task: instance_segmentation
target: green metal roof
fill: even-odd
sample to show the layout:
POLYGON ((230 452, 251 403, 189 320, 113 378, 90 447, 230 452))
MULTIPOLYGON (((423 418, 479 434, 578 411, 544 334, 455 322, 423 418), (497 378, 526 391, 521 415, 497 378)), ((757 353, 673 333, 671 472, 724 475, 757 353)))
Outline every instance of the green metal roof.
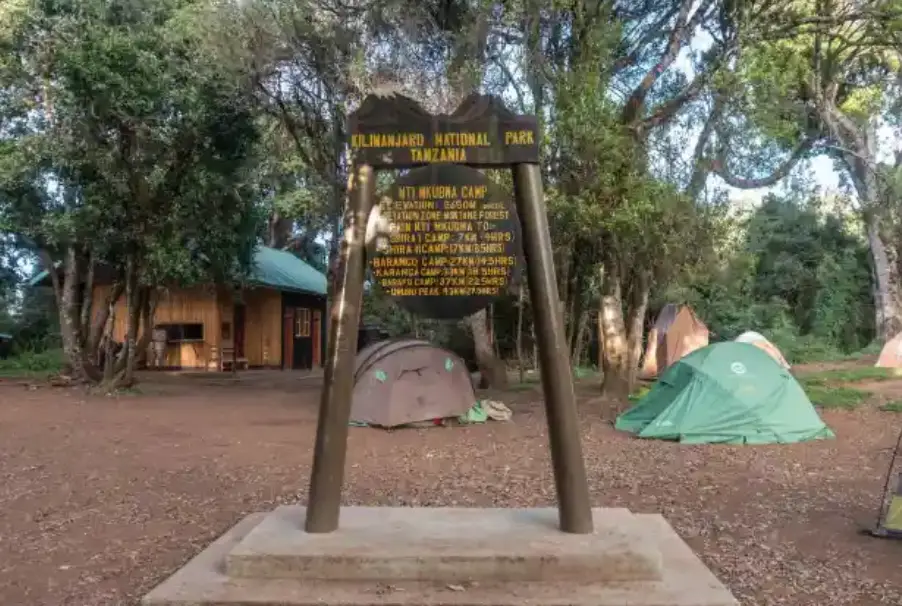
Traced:
POLYGON ((266 247, 259 247, 255 252, 251 271, 250 282, 280 290, 304 292, 325 296, 327 292, 327 281, 326 276, 305 262, 289 252, 266 247))
MULTIPOLYGON (((327 292, 327 280, 325 275, 315 269, 307 263, 289 252, 261 246, 255 251, 249 279, 251 283, 283 291, 302 292, 325 296, 327 292)), ((48 277, 48 272, 43 270, 28 281, 29 286, 37 286, 48 277)))

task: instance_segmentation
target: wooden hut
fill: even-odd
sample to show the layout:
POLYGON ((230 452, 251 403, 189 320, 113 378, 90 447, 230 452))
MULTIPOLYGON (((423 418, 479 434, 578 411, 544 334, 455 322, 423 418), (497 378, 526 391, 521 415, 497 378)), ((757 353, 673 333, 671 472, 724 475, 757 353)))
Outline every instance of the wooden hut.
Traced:
MULTIPOLYGON (((255 252, 248 286, 240 291, 226 285, 199 286, 192 288, 167 288, 161 295, 155 312, 153 329, 160 338, 160 356, 153 355, 153 344, 148 355, 148 366, 166 369, 230 370, 233 363, 239 368, 311 369, 322 366, 325 355, 326 276, 289 252, 260 246, 255 252)), ((124 296, 116 302, 113 338, 122 343, 126 334, 126 309, 124 296)), ((104 303, 112 285, 101 280, 94 288, 93 307, 96 314, 104 303)), ((30 281, 35 286, 49 283, 47 272, 42 272, 30 281)))

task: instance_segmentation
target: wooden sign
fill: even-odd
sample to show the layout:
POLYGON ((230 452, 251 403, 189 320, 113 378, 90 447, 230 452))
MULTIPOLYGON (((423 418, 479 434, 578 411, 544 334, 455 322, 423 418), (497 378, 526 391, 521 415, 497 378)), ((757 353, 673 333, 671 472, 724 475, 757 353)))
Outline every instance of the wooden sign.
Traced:
POLYGON ((478 170, 456 165, 433 165, 412 170, 394 183, 390 199, 382 202, 381 213, 393 226, 389 249, 371 260, 372 273, 381 286, 400 306, 417 315, 437 319, 463 318, 483 309, 506 291, 519 264, 520 254, 519 222, 513 206, 497 186, 478 170))
POLYGON ((593 516, 582 454, 573 380, 556 281, 550 233, 542 185, 536 117, 511 114, 496 97, 471 95, 452 114, 432 116, 411 98, 393 95, 370 95, 349 119, 351 157, 347 213, 356 219, 345 232, 334 268, 336 291, 333 299, 328 346, 305 524, 306 533, 330 533, 338 528, 368 242, 385 243, 379 238, 367 239, 368 226, 382 234, 385 218, 395 225, 387 249, 370 260, 373 276, 403 308, 427 317, 450 319, 464 318, 488 306, 510 283, 520 260, 520 219, 523 225, 523 241, 540 363, 561 530, 585 535, 593 532, 593 516), (413 169, 395 182, 389 203, 381 202, 381 216, 372 215, 379 169, 413 169), (469 167, 505 167, 512 173, 517 210, 483 174, 469 167))
POLYGON ((497 97, 473 94, 469 96, 452 114, 432 116, 415 101, 407 97, 396 95, 386 97, 371 95, 366 98, 359 109, 349 116, 350 144, 355 162, 379 168, 417 166, 430 164, 449 163, 477 166, 491 166, 539 162, 539 145, 536 117, 516 115, 509 111, 497 97))

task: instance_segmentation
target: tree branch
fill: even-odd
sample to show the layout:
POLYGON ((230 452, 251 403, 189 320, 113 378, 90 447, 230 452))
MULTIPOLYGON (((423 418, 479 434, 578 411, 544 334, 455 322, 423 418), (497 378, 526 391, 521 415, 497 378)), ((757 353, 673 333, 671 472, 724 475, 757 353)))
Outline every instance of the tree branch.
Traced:
POLYGON ((709 68, 699 75, 672 98, 658 106, 650 115, 639 122, 636 126, 637 130, 647 131, 665 122, 680 110, 684 105, 693 101, 700 95, 713 76, 720 68, 729 51, 725 48, 718 56, 709 68))
MULTIPOLYGON (((673 8, 665 13, 660 19, 651 26, 646 28, 644 33, 635 43, 631 44, 632 50, 615 60, 612 69, 614 73, 637 64, 642 50, 649 44, 660 36, 666 25, 678 12, 678 8, 673 8)), ((635 16, 631 19, 636 19, 639 17, 635 16)))
POLYGON ((712 163, 712 171, 725 181, 729 186, 741 189, 756 189, 772 186, 787 176, 795 166, 807 153, 812 147, 816 139, 812 137, 805 137, 799 142, 785 161, 771 172, 768 176, 760 178, 744 178, 733 175, 726 166, 726 150, 723 146, 712 163))
POLYGON ((519 111, 526 113, 526 108, 524 95, 509 68, 505 64, 502 58, 498 56, 492 57, 492 62, 496 65, 504 76, 507 84, 513 88, 518 100, 519 107, 519 111))
POLYGON ((632 124, 640 114, 648 93, 661 76, 675 61, 680 51, 692 32, 707 14, 714 0, 702 0, 701 4, 690 19, 689 13, 694 3, 694 0, 683 0, 667 45, 657 64, 648 71, 634 90, 627 101, 621 115, 621 124, 632 124))
POLYGON ((62 294, 62 287, 59 275, 58 270, 48 250, 42 248, 37 251, 44 269, 49 275, 50 279, 57 303, 60 301, 62 294))
POLYGON ((706 156, 707 145, 723 112, 726 103, 723 95, 717 94, 710 114, 699 136, 693 155, 693 165, 691 177, 685 193, 694 201, 701 192, 712 169, 711 162, 706 156))

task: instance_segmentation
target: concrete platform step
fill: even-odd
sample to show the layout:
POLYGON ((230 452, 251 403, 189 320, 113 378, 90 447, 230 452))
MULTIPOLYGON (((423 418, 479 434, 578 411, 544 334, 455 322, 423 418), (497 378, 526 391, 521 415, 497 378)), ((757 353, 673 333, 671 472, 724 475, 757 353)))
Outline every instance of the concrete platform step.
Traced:
POLYGON ((559 532, 557 509, 502 509, 347 507, 342 510, 339 530, 326 534, 309 534, 303 531, 305 508, 296 506, 282 506, 263 519, 226 557, 226 573, 231 577, 256 578, 289 578, 325 581, 377 581, 387 583, 422 581, 451 583, 493 581, 547 582, 592 580, 596 582, 611 582, 661 579, 661 553, 655 544, 635 541, 642 528, 634 515, 625 509, 599 509, 594 514, 595 532, 589 536, 559 532))
MULTIPOLYGON (((327 580, 306 578, 231 576, 227 565, 230 555, 237 555, 236 562, 247 556, 251 545, 261 546, 260 540, 275 527, 302 513, 287 508, 277 514, 255 514, 248 516, 145 597, 141 603, 145 606, 627 606, 739 606, 737 602, 672 529, 662 517, 655 515, 633 515, 634 530, 627 532, 636 543, 653 546, 661 556, 660 574, 656 580, 604 581, 603 569, 584 570, 584 578, 564 581, 505 581, 487 580, 457 583, 443 581, 327 580), (251 536, 256 528, 262 528, 260 535, 251 536), (282 522, 271 522, 281 516, 282 522)), ((549 540, 554 545, 561 534, 556 527, 548 527, 544 536, 536 539, 537 545, 549 540)), ((595 517, 623 516, 622 510, 595 510, 595 517)), ((348 530, 349 519, 342 509, 342 528, 348 530)), ((386 508, 382 514, 388 517, 411 511, 397 512, 386 508)), ((338 576, 355 576, 335 568, 331 572, 338 576)), ((317 568, 306 568, 304 574, 308 575, 317 568)), ((496 535, 496 541, 504 541, 507 537, 496 535)), ((399 546, 404 544, 404 537, 397 537, 399 546)), ((328 552, 320 555, 328 560, 328 552)), ((510 538, 517 545, 517 536, 510 538)), ((502 544, 497 551, 504 552, 502 544)))

